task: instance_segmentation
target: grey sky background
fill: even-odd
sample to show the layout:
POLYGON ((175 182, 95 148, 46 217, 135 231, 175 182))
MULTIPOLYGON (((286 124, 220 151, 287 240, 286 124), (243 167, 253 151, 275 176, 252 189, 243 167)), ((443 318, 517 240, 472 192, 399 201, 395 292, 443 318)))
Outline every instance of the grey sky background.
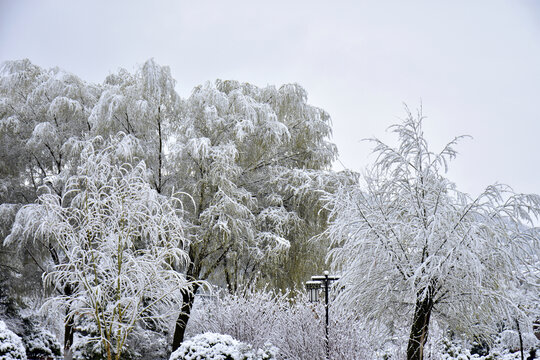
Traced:
MULTIPOLYGON (((132 71, 151 56, 160 64, 170 66, 180 94, 187 97, 193 87, 208 80, 231 79, 253 83, 260 86, 297 82, 308 91, 310 103, 328 111, 333 118, 334 140, 339 149, 341 164, 359 172, 374 159, 369 156, 371 145, 360 140, 376 136, 387 141, 394 140, 385 130, 404 116, 403 103, 407 103, 412 110, 423 104, 426 135, 436 150, 457 135, 466 134, 474 136, 458 145, 459 156, 450 166, 449 176, 461 190, 476 195, 487 185, 497 182, 510 184, 517 192, 540 193, 540 0, 435 1, 221 1, 16 1, 0 0, 0 61, 27 58, 41 67, 58 66, 91 82, 101 82, 105 76, 121 67, 132 71)), ((342 165, 336 162, 335 169, 342 169, 342 165)))

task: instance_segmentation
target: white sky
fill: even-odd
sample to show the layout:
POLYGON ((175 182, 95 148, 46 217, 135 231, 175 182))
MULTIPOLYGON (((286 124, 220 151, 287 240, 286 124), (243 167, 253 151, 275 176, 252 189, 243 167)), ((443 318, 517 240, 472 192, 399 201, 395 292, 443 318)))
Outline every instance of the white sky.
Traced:
POLYGON ((461 142, 458 158, 451 164, 449 176, 462 191, 477 195, 486 185, 496 182, 508 183, 517 191, 540 193, 540 0, 435 1, 240 1, 18 1, 0 0, 0 61, 27 58, 41 67, 58 66, 91 82, 101 82, 107 74, 123 67, 131 71, 152 56, 161 65, 169 65, 181 96, 187 96, 195 85, 218 78, 250 82, 260 86, 296 82, 308 90, 310 103, 325 109, 333 118, 334 142, 338 145, 341 163, 360 172, 374 157, 369 157, 370 145, 359 140, 375 136, 392 142, 385 129, 404 116, 403 102, 414 110, 422 102, 425 116, 425 130, 432 146, 438 148, 457 135, 470 134, 474 139, 461 142))

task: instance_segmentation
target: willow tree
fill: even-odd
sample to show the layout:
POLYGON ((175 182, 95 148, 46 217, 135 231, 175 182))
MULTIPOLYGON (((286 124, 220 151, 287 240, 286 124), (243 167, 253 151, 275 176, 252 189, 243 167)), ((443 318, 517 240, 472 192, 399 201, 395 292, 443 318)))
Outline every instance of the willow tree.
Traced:
POLYGON ((0 74, 0 201, 14 203, 29 203, 36 199, 38 188, 47 182, 55 192, 60 193, 67 178, 77 166, 70 162, 79 156, 80 142, 91 128, 88 118, 100 92, 100 87, 83 81, 79 78, 58 68, 44 69, 31 63, 28 59, 2 63, 0 74))
MULTIPOLYGON (((4 62, 0 69, 0 212, 2 216, 0 236, 1 243, 9 233, 16 213, 21 206, 35 201, 42 186, 46 186, 60 196, 67 180, 77 168, 82 143, 91 126, 88 117, 99 95, 100 87, 85 82, 76 76, 57 68, 45 69, 31 63, 28 59, 4 62)), ((11 284, 10 288, 19 287, 20 281, 16 276, 24 276, 27 280, 24 284, 33 284, 24 288, 25 292, 30 291, 37 292, 40 287, 34 285, 42 280, 40 275, 48 260, 58 263, 58 254, 55 246, 45 247, 26 244, 18 255, 12 258, 20 262, 21 266, 14 267, 9 271, 2 271, 0 277, 11 284)), ((68 348, 72 342, 72 332, 66 331, 65 343, 68 348)), ((67 286, 63 291, 67 295, 70 290, 67 286)))
POLYGON ((422 115, 414 116, 409 113, 404 122, 391 128, 398 137, 398 147, 392 147, 374 139, 376 160, 363 179, 363 186, 342 187, 330 200, 332 222, 327 232, 334 246, 331 256, 334 266, 344 271, 341 281, 343 289, 338 298, 342 304, 356 309, 368 319, 376 321, 390 320, 400 314, 408 319, 410 326, 407 354, 409 360, 422 359, 430 324, 434 317, 466 333, 486 334, 493 319, 508 319, 520 311, 514 299, 512 288, 523 279, 538 248, 538 238, 532 226, 534 217, 539 216, 540 196, 516 194, 506 185, 491 185, 475 199, 457 190, 456 186, 444 176, 449 161, 456 156, 455 146, 460 137, 454 139, 439 152, 431 152, 422 130, 422 115))
MULTIPOLYGON (((307 241, 324 223, 324 216, 320 216, 319 191, 335 183, 336 177, 329 169, 336 154, 336 148, 328 139, 331 133, 330 116, 323 110, 308 104, 306 91, 296 84, 262 88, 235 81, 215 81, 195 88, 191 96, 186 100, 182 118, 177 124, 178 141, 171 149, 171 172, 190 175, 177 178, 178 188, 191 195, 193 203, 186 202, 188 217, 193 225, 191 229, 192 240, 189 249, 190 263, 186 275, 193 280, 211 280, 224 284, 233 292, 243 285, 261 279, 273 281, 263 270, 270 270, 272 275, 283 276, 276 265, 286 263, 297 267, 301 262, 298 249, 305 250, 307 241), (288 251, 296 245, 295 253, 288 251)), ((192 291, 184 293, 184 305, 177 322, 173 344, 173 351, 181 343, 194 299, 192 291)), ((295 271, 296 275, 301 275, 302 271, 295 271)))
POLYGON ((114 136, 120 132, 133 136, 134 144, 139 150, 136 155, 145 161, 152 174, 151 184, 160 193, 166 193, 165 187, 171 183, 167 152, 167 148, 175 139, 175 132, 170 128, 172 124, 182 121, 180 114, 182 110, 182 100, 174 89, 176 82, 172 77, 168 66, 160 66, 152 58, 140 66, 133 74, 124 69, 109 75, 105 80, 99 97, 88 118, 94 136, 114 136))

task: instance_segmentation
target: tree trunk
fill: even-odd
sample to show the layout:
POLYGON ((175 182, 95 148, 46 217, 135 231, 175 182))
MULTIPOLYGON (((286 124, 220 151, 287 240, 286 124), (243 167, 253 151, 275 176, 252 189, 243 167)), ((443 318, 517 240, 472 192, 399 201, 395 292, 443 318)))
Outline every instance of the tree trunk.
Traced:
POLYGON ((73 321, 70 317, 66 316, 65 320, 64 339, 64 359, 68 360, 72 359, 71 346, 73 345, 74 333, 74 326, 73 321))
POLYGON ((159 105, 158 108, 158 118, 157 122, 158 128, 158 137, 159 141, 158 156, 158 180, 156 186, 156 188, 157 192, 161 194, 162 190, 162 167, 163 143, 161 123, 161 105, 159 105))
POLYGON ((411 328, 407 350, 407 360, 423 360, 424 354, 424 346, 427 340, 428 336, 429 323, 431 314, 433 307, 433 295, 431 290, 429 290, 425 298, 420 298, 420 294, 417 298, 413 322, 411 328))
POLYGON ((520 350, 521 360, 524 360, 524 351, 522 334, 520 328, 518 319, 515 319, 517 329, 518 333, 520 346, 520 350))
POLYGON ((181 312, 176 320, 175 329, 173 337, 172 349, 173 353, 181 344, 184 340, 185 331, 188 323, 195 298, 195 295, 198 289, 199 285, 196 283, 190 286, 189 291, 182 291, 183 304, 182 305, 181 312))
MULTIPOLYGON (((73 345, 74 335, 74 325, 73 318, 68 315, 70 308, 66 309, 66 314, 64 326, 65 326, 64 333, 64 355, 67 360, 71 359, 71 346, 73 345)), ((64 287, 64 295, 68 296, 72 295, 72 290, 69 284, 64 287)))

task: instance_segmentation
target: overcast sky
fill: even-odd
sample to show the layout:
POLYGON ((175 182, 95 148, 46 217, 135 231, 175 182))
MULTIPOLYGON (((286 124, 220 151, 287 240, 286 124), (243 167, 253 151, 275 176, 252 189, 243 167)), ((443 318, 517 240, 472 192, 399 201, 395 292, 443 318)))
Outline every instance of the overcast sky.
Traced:
MULTIPOLYGON (((180 94, 187 97, 193 87, 208 80, 231 79, 253 83, 260 86, 297 82, 309 92, 309 102, 328 111, 333 118, 334 140, 339 149, 341 164, 359 172, 374 159, 369 156, 371 146, 360 140, 376 136, 388 141, 394 141, 385 130, 404 116, 403 103, 414 109, 423 104, 426 134, 435 150, 457 135, 466 134, 473 136, 458 146, 459 156, 450 166, 449 176, 461 190, 476 195, 487 185, 496 182, 507 183, 519 192, 540 193, 540 0, 437 1, 212 1, 19 1, 0 0, 0 61, 27 58, 41 67, 58 66, 89 81, 100 82, 111 72, 123 67, 131 71, 152 56, 160 64, 170 66, 180 94)), ((342 169, 342 165, 336 162, 335 169, 342 169)))

